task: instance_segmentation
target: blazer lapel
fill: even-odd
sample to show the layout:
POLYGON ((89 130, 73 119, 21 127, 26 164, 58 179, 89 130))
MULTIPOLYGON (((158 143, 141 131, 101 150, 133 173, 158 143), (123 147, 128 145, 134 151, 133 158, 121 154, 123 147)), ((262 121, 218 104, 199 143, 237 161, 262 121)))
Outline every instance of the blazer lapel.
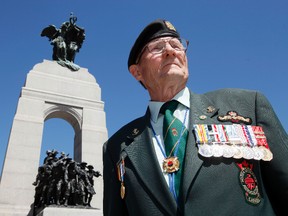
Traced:
POLYGON ((185 205, 186 199, 192 183, 202 165, 203 161, 199 158, 198 153, 198 149, 196 145, 195 138, 193 132, 193 124, 205 124, 209 123, 210 124, 215 121, 213 118, 218 111, 208 99, 205 95, 198 95, 191 92, 190 95, 190 104, 189 127, 189 134, 186 147, 185 155, 185 159, 184 170, 182 180, 182 184, 179 203, 185 205))
POLYGON ((158 203, 167 213, 167 215, 176 215, 177 209, 177 205, 170 192, 161 170, 159 166, 155 151, 153 146, 152 139, 153 133, 151 129, 150 122, 150 116, 149 111, 147 111, 145 121, 146 127, 141 134, 135 137, 131 144, 124 149, 132 163, 135 168, 137 174, 144 184, 145 188, 148 192, 158 203))

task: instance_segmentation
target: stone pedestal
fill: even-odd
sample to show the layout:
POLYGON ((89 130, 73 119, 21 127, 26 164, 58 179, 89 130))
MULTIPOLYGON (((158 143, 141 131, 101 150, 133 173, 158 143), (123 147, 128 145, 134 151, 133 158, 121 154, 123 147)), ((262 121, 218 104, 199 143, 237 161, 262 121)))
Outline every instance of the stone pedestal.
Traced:
POLYGON ((103 216, 103 212, 99 209, 84 208, 70 207, 47 207, 43 209, 43 210, 36 214, 36 216, 55 216, 59 215, 64 216, 103 216))
MULTIPOLYGON (((39 164, 43 130, 45 121, 51 118, 60 118, 66 120, 73 128, 75 133, 74 142, 74 155, 73 159, 78 162, 84 161, 93 166, 95 170, 102 172, 102 145, 107 139, 106 117, 104 110, 104 104, 101 100, 101 90, 94 76, 89 73, 87 69, 81 67, 79 71, 73 71, 61 66, 54 61, 44 60, 42 63, 35 65, 33 69, 28 73, 25 85, 22 89, 12 126, 9 139, 1 178, 0 193, 0 215, 26 215, 30 214, 30 207, 34 200, 35 187, 31 184, 35 181, 39 164), (8 213, 11 208, 11 214, 8 213), (14 212, 22 212, 17 214, 14 212)), ((95 178, 95 190, 97 194, 93 198, 91 205, 96 208, 102 209, 102 177, 95 178)))

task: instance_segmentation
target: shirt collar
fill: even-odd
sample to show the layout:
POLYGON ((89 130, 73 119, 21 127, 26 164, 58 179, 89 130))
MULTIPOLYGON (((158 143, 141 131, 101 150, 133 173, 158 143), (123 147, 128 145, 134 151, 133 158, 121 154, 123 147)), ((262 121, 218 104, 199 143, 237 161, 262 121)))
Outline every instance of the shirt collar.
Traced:
MULTIPOLYGON (((177 95, 174 96, 172 100, 176 100, 186 107, 190 108, 190 95, 189 91, 187 87, 184 88, 184 89, 180 91, 177 95)), ((158 118, 159 112, 161 107, 164 103, 165 102, 150 101, 149 103, 149 107, 151 115, 151 120, 156 123, 158 118)))

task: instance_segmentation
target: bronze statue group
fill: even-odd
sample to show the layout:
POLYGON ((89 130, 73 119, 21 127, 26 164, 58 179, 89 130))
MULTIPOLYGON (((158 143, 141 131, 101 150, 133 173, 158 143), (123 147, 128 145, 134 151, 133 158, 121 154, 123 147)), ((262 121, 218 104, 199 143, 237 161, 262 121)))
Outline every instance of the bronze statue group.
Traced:
POLYGON ((58 151, 54 150, 47 150, 46 153, 47 155, 44 160, 43 165, 39 166, 37 175, 36 180, 33 184, 35 187, 35 194, 34 207, 35 209, 43 207, 50 205, 79 206, 84 206, 91 207, 90 203, 94 194, 96 194, 94 187, 94 182, 93 178, 101 176, 100 171, 95 171, 93 166, 89 165, 85 162, 80 163, 75 161, 63 152, 57 158, 58 151))
POLYGON ((71 13, 69 21, 64 22, 59 29, 54 25, 50 25, 42 30, 41 35, 42 37, 46 36, 49 40, 51 45, 53 45, 53 53, 52 57, 56 62, 62 66, 71 69, 72 71, 76 71, 80 69, 80 67, 74 63, 76 53, 80 50, 85 39, 85 30, 82 28, 76 25, 77 18, 71 13))

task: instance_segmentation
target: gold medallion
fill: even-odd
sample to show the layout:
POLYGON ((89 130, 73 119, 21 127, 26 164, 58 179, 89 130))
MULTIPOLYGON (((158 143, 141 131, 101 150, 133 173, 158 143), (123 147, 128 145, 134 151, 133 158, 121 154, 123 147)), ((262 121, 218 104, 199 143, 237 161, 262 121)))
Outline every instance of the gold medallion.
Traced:
POLYGON ((118 179, 121 183, 120 194, 121 198, 124 199, 125 193, 124 179, 125 169, 125 164, 123 156, 122 158, 117 164, 118 175, 118 179))
POLYGON ((125 187, 123 181, 121 184, 120 194, 122 199, 124 199, 125 195, 125 187))
POLYGON ((168 157, 163 160, 163 171, 166 173, 172 173, 178 171, 180 166, 180 163, 177 157, 168 157))

